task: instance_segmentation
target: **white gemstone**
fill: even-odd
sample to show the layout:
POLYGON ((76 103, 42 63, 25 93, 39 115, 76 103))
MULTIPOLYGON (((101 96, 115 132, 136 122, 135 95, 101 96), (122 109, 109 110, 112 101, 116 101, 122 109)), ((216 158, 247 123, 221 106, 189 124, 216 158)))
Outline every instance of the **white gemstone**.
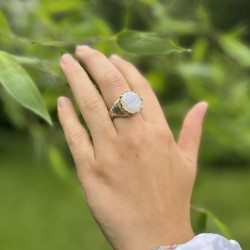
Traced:
POLYGON ((122 105, 124 109, 130 113, 134 114, 138 112, 142 109, 143 103, 142 99, 141 98, 137 93, 133 92, 125 92, 122 97, 121 100, 122 105))

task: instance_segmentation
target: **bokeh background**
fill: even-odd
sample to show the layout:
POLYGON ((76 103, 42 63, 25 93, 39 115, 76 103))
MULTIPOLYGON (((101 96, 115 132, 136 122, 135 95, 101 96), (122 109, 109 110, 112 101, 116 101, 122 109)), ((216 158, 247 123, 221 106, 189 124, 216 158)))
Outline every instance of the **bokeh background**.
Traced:
MULTIPOLYGON (((111 249, 91 215, 85 201, 75 174, 74 165, 66 144, 57 118, 56 103, 57 97, 61 95, 73 97, 58 67, 59 57, 66 52, 74 53, 75 44, 87 44, 100 50, 108 56, 114 53, 118 54, 131 61, 139 68, 150 82, 158 96, 174 134, 177 138, 183 117, 189 108, 198 101, 205 100, 209 103, 209 108, 204 126, 204 133, 200 153, 198 177, 193 197, 192 219, 196 232, 217 232, 234 238, 239 241, 244 249, 248 249, 250 242, 249 234, 250 210, 250 75, 250 19, 249 14, 250 4, 249 0, 160 0, 13 0, 0 0, 0 50, 10 53, 31 77, 38 88, 53 122, 53 127, 16 101, 0 83, 0 250, 20 250, 89 249, 98 250, 111 249), (191 49, 193 52, 164 53, 147 53, 152 43, 142 45, 141 49, 133 53, 117 42, 118 34, 125 29, 146 32, 151 32, 165 40, 173 42, 184 48, 191 49)), ((128 36, 128 44, 132 45, 137 42, 128 36)))

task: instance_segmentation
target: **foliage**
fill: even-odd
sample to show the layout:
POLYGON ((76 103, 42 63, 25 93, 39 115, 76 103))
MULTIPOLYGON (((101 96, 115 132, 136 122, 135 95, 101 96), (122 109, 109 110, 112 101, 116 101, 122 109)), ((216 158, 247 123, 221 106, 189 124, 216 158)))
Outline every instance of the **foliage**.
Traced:
POLYGON ((196 223, 193 229, 197 231, 197 233, 203 232, 206 230, 207 226, 207 221, 210 220, 214 223, 214 224, 219 230, 226 238, 231 239, 233 238, 231 233, 227 227, 212 213, 206 209, 195 206, 192 206, 192 209, 197 212, 199 213, 198 218, 196 223))
POLYGON ((189 50, 186 50, 178 47, 169 41, 168 41, 153 33, 146 32, 142 32, 127 30, 125 30, 118 34, 117 38, 117 42, 119 46, 128 52, 133 53, 139 55, 163 55, 168 54, 172 52, 185 52, 183 51, 189 52, 189 50))
POLYGON ((25 70, 21 66, 11 55, 5 52, 0 51, 0 66, 1 70, 0 75, 0 81, 8 93, 25 107, 44 118, 51 125, 51 121, 47 110, 45 107, 40 94, 36 86, 25 70))
MULTIPOLYGON (((58 68, 58 62, 61 55, 65 52, 74 53, 74 49, 77 44, 87 44, 93 46, 107 54, 118 53, 132 61, 140 68, 151 83, 158 95, 164 109, 168 115, 168 119, 176 136, 179 131, 181 120, 187 109, 197 101, 204 99, 209 102, 209 112, 206 122, 204 143, 201 154, 201 161, 205 163, 231 164, 235 162, 245 163, 249 161, 248 149, 250 145, 250 138, 248 125, 249 113, 249 89, 248 85, 250 49, 244 40, 246 33, 242 25, 236 26, 231 25, 231 29, 226 31, 219 30, 212 24, 215 20, 210 17, 217 13, 216 4, 191 1, 188 6, 182 1, 138 1, 104 1, 90 0, 54 1, 50 0, 36 1, 11 1, 0 3, 2 11, 0 15, 0 31, 1 35, 0 44, 2 50, 12 55, 19 63, 23 65, 38 87, 53 120, 57 120, 55 114, 57 96, 63 94, 71 95, 66 87, 65 81, 58 68), (172 51, 187 51, 173 44, 180 44, 184 47, 191 49, 193 53, 167 54, 172 51)), ((5 121, 15 126, 28 127, 23 121, 31 119, 40 123, 37 119, 23 110, 12 100, 6 97, 6 93, 2 93, 2 104, 5 111, 5 121), (22 110, 18 119, 12 115, 15 110, 22 110)))
MULTIPOLYGON (((0 2, 0 68, 0 81, 2 85, 0 96, 0 106, 4 111, 0 125, 14 129, 28 130, 34 141, 34 151, 37 155, 37 159, 45 159, 52 164, 54 171, 64 179, 67 174, 66 165, 62 164, 56 169, 57 163, 64 163, 61 158, 65 151, 64 147, 55 147, 63 141, 62 135, 57 143, 50 138, 50 132, 59 133, 56 111, 56 100, 59 95, 72 95, 58 67, 59 59, 64 52, 74 53, 76 44, 87 44, 99 49, 108 56, 113 53, 120 54, 137 65, 151 83, 158 96, 172 129, 177 136, 185 112, 197 101, 206 100, 209 104, 209 112, 206 120, 205 131, 200 160, 203 165, 213 164, 228 165, 248 163, 250 159, 248 151, 250 147, 249 114, 249 84, 250 48, 246 41, 250 32, 243 26, 249 22, 244 11, 250 4, 245 0, 241 0, 240 11, 246 16, 231 15, 230 11, 224 13, 222 17, 218 17, 225 6, 217 1, 148 0, 108 1, 94 0, 28 0, 22 1, 10 0, 0 2), (51 124, 51 119, 55 126, 51 129, 40 118, 23 108, 20 104, 37 114, 51 124), (43 108, 45 102, 47 109, 43 108)), ((197 225, 202 230, 210 214, 198 209, 201 215, 197 225)))

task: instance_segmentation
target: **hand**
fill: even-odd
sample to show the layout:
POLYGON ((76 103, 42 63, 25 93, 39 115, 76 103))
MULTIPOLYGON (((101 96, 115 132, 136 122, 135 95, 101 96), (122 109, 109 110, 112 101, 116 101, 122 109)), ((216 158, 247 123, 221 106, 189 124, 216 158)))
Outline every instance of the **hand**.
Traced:
POLYGON ((189 241, 194 235, 190 220, 190 201, 196 173, 197 158, 202 128, 202 123, 207 106, 206 102, 200 102, 191 109, 185 118, 178 142, 176 143, 156 97, 147 82, 134 66, 117 56, 113 56, 109 59, 99 52, 86 46, 78 46, 75 54, 101 89, 102 97, 98 92, 85 71, 69 54, 62 57, 60 65, 68 81, 84 119, 91 133, 92 142, 79 120, 69 99, 65 97, 59 98, 58 103, 59 118, 76 165, 78 176, 89 206, 98 223, 114 249, 125 250, 148 250, 160 245, 183 243, 189 241), (141 112, 132 117, 110 119, 108 111, 119 96, 128 90, 132 90, 141 95, 144 101, 144 106, 141 112))

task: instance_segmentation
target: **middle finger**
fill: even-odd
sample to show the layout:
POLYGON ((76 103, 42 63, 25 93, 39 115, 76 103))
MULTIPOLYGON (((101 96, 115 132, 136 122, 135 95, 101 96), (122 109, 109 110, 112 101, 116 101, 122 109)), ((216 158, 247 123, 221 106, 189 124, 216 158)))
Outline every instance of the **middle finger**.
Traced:
POLYGON ((78 46, 76 50, 76 54, 82 63, 86 66, 87 70, 93 78, 98 84, 102 93, 104 100, 106 104, 109 109, 113 106, 114 102, 125 92, 130 90, 129 86, 127 83, 125 77, 121 73, 104 55, 97 51, 87 46, 78 46))

